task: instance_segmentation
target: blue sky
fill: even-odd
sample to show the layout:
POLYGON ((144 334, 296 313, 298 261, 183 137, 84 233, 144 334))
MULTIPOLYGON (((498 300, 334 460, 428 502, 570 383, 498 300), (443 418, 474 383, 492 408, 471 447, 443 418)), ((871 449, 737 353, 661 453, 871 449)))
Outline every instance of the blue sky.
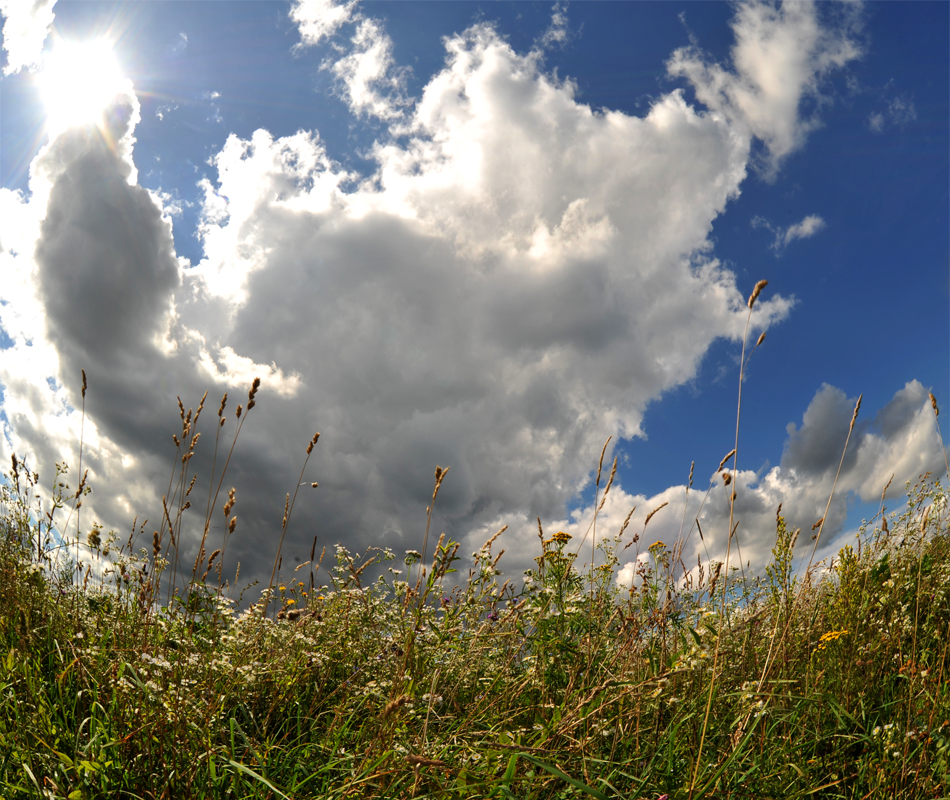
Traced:
MULTIPOLYGON (((899 506, 904 482, 945 467, 927 392, 950 399, 948 4, 942 3, 807 4, 709 3, 335 3, 327 2, 4 3, 4 74, 0 82, 0 209, 2 446, 51 477, 54 462, 78 458, 78 370, 89 373, 85 456, 96 492, 87 518, 125 529, 135 514, 157 519, 173 462, 178 396, 190 407, 209 389, 208 417, 228 390, 231 410, 256 373, 264 384, 230 470, 242 520, 230 558, 266 563, 283 503, 313 429, 323 433, 307 477, 322 484, 295 509, 289 549, 308 552, 314 532, 327 545, 417 547, 434 464, 450 465, 435 524, 470 548, 504 525, 513 572, 534 556, 533 517, 582 537, 591 517, 591 471, 608 434, 620 464, 602 528, 610 532, 636 504, 633 528, 662 501, 649 536, 672 541, 679 534, 691 461, 696 475, 685 518, 701 513, 713 555, 724 541, 727 496, 718 480, 701 510, 702 491, 733 443, 744 303, 757 280, 769 280, 752 319, 752 338, 768 333, 746 369, 738 462, 742 557, 761 565, 772 543, 778 501, 803 529, 823 513, 855 399, 863 393, 861 412, 819 555, 831 553, 877 505, 885 481, 894 473, 891 507, 899 506), (107 40, 125 77, 98 124, 50 132, 38 87, 46 59, 62 42, 107 40)), ((192 464, 210 468, 210 444, 192 464)))

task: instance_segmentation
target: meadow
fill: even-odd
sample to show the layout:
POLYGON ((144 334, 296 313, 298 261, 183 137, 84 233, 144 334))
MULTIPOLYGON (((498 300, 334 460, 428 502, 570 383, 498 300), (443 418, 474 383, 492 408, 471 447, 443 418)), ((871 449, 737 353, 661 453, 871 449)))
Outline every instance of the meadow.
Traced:
MULTIPOLYGON (((429 507, 418 551, 313 551, 291 576, 276 553, 270 587, 241 588, 240 576, 223 576, 221 566, 229 534, 235 534, 234 493, 224 492, 228 458, 217 458, 220 433, 227 418, 223 399, 214 422, 217 474, 197 485, 188 468, 205 399, 196 413, 181 407, 180 464, 171 480, 161 527, 151 534, 134 523, 130 533, 81 530, 81 505, 90 488, 83 477, 71 489, 63 466, 42 493, 41 478, 15 457, 0 497, 0 793, 4 798, 598 798, 693 800, 699 798, 950 798, 950 517, 943 478, 924 477, 906 488, 906 504, 888 510, 882 497, 879 514, 830 563, 796 566, 797 540, 821 535, 789 529, 779 507, 771 562, 762 576, 741 575, 728 557, 689 570, 681 563, 683 541, 650 543, 649 518, 638 531, 628 525, 599 539, 596 562, 590 544, 547 530, 539 519, 536 567, 515 582, 500 582, 498 534, 473 554, 465 577, 455 572, 460 545, 428 531, 429 507), (208 496, 204 539, 193 562, 179 551, 184 512, 202 489, 208 496), (614 569, 623 554, 646 553, 632 588, 617 586, 614 569), (207 536, 213 514, 224 514, 227 535, 213 551, 207 536)), ((613 470, 597 467, 595 507, 613 485, 613 470)), ((238 409, 233 442, 253 409, 259 381, 238 409)), ((449 470, 436 468, 432 505, 449 470)), ((295 497, 286 497, 284 532, 295 497)), ((727 486, 733 477, 725 463, 719 466, 727 486)))

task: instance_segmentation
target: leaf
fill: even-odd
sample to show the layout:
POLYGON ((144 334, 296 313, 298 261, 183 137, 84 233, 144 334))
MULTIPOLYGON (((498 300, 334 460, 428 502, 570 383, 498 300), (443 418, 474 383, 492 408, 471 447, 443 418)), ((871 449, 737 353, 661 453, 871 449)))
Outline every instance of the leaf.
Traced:
POLYGON ((599 800, 611 800, 608 796, 599 791, 568 775, 556 767, 527 754, 519 754, 520 757, 525 759, 555 776, 563 780, 575 788, 580 790, 599 800))
POLYGON ((227 759, 228 763, 240 771, 245 773, 254 778, 266 786, 275 793, 285 800, 292 800, 290 798, 279 790, 270 782, 258 773, 242 764, 231 759, 227 759))

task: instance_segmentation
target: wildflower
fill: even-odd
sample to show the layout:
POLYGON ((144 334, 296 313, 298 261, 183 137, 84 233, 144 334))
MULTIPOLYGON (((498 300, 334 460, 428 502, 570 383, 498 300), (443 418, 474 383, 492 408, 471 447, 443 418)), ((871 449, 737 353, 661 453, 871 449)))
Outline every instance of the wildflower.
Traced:
POLYGON ((830 644, 849 632, 846 630, 842 630, 840 631, 831 631, 824 634, 820 637, 819 644, 817 650, 820 651, 826 648, 830 644))
POLYGON ((651 553, 655 549, 665 549, 665 543, 658 540, 651 545, 648 549, 651 553))

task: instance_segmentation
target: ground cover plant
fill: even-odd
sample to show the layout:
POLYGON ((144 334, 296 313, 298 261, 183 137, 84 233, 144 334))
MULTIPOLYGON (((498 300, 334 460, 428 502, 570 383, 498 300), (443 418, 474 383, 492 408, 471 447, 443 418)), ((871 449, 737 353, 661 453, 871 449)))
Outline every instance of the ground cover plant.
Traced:
MULTIPOLYGON (((204 539, 192 564, 179 551, 184 512, 198 496, 187 469, 204 400, 196 413, 181 411, 180 466, 171 481, 160 529, 150 534, 135 522, 129 535, 79 527, 86 480, 71 489, 65 464, 57 471, 51 496, 40 493, 40 478, 14 457, 0 499, 0 793, 5 798, 524 798, 947 798, 950 779, 950 514, 944 480, 922 475, 899 510, 885 507, 831 563, 796 571, 792 556, 799 535, 776 509, 774 556, 764 575, 741 577, 729 562, 707 561, 688 571, 680 558, 682 541, 649 543, 649 515, 641 530, 622 529, 598 541, 599 556, 538 520, 538 558, 521 585, 499 582, 499 533, 476 552, 468 575, 454 573, 460 546, 442 536, 429 542, 428 517, 419 551, 317 552, 286 576, 278 549, 270 585, 245 607, 238 580, 222 576, 223 550, 236 527, 236 493, 223 491, 228 460, 209 482, 204 539), (631 589, 616 585, 613 567, 629 547, 648 554, 631 589), (219 549, 206 540, 212 514, 223 512, 228 525, 219 549)), ((236 437, 255 404, 256 380, 244 408, 238 406, 236 437)), ((595 506, 612 488, 601 458, 595 506)), ((217 412, 215 451, 226 416, 224 399, 217 412)), ((436 467, 432 504, 449 471, 436 467)), ((287 495, 283 531, 296 499, 287 495)))

